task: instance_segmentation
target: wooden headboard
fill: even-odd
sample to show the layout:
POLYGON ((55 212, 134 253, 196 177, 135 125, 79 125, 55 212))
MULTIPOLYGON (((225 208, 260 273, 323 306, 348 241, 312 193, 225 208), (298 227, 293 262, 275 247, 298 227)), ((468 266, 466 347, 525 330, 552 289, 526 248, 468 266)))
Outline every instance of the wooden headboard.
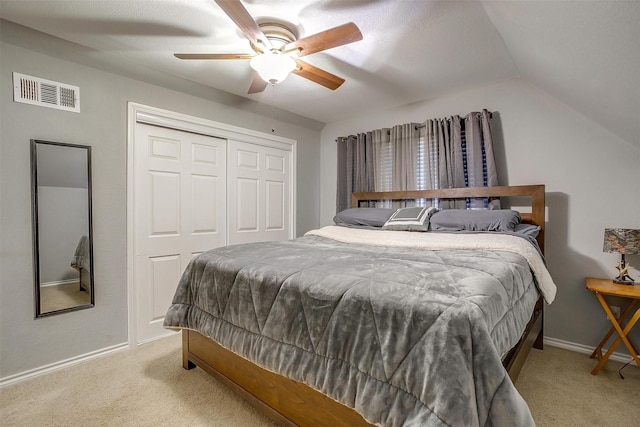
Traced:
POLYGON ((464 188, 438 189, 434 190, 401 191, 379 192, 357 192, 352 194, 352 207, 360 207, 360 202, 367 201, 400 200, 425 199, 461 199, 479 197, 489 197, 493 198, 502 197, 529 197, 531 202, 531 213, 521 213, 522 222, 527 223, 534 224, 540 227, 540 231, 536 239, 543 253, 544 252, 545 210, 545 185, 524 185, 522 186, 507 186, 464 188))

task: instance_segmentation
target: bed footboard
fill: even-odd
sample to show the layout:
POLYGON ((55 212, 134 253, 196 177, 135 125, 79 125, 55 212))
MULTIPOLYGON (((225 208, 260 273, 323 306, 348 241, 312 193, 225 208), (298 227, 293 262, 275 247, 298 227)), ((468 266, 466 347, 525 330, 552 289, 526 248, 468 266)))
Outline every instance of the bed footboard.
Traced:
MULTIPOLYGON (((287 426, 307 426, 311 427, 324 426, 347 427, 372 426, 355 411, 333 400, 308 386, 262 368, 226 349, 214 341, 195 331, 183 329, 182 333, 183 367, 191 370, 197 365, 280 425, 287 426)), ((543 299, 539 298, 531 319, 520 341, 506 356, 503 363, 512 381, 515 382, 524 364, 531 347, 541 348, 543 332, 543 299)))
POLYGON ((266 370, 237 355, 195 331, 183 329, 183 368, 188 369, 198 366, 235 392, 278 424, 286 426, 326 426, 345 427, 372 426, 355 411, 341 404, 305 385, 266 370))

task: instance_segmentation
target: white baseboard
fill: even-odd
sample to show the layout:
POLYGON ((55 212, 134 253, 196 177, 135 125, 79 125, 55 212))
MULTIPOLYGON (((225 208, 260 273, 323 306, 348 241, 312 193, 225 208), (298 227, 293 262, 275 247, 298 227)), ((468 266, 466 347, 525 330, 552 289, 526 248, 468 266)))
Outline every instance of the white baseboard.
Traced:
POLYGON ((46 374, 64 368, 97 358, 116 352, 129 349, 129 344, 125 342, 126 343, 119 344, 81 355, 23 372, 5 377, 0 379, 0 388, 38 376, 46 374))
POLYGON ((144 340, 139 341, 136 345, 139 346, 148 343, 177 334, 177 333, 181 333, 181 330, 169 330, 167 329, 163 334, 144 340))
MULTIPOLYGON (((544 337, 543 344, 548 345, 590 355, 595 349, 595 347, 588 346, 557 339, 553 338, 544 337)), ((631 359, 631 356, 627 354, 614 352, 611 356, 610 360, 626 363, 631 359)), ((605 353, 607 349, 603 349, 603 353, 605 353)))
POLYGON ((71 284, 80 282, 79 281, 78 277, 74 279, 70 279, 55 281, 43 283, 41 283, 40 287, 44 287, 57 286, 71 284))

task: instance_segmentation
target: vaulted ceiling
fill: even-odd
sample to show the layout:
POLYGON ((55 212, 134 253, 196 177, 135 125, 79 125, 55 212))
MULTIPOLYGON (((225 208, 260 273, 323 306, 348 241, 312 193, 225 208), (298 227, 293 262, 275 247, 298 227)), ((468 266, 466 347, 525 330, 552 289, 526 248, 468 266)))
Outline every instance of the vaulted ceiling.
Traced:
POLYGON ((440 97, 449 93, 512 79, 524 79, 630 143, 640 146, 640 1, 544 1, 340 0, 242 0, 247 11, 259 21, 274 18, 292 23, 301 38, 349 22, 355 22, 363 34, 363 40, 307 56, 307 62, 344 78, 346 82, 335 92, 295 75, 261 93, 246 94, 253 76, 247 60, 187 61, 175 58, 172 53, 253 53, 247 40, 232 21, 213 0, 0 0, 1 18, 88 48, 93 55, 119 62, 120 67, 133 64, 209 86, 326 123, 373 111, 440 97))

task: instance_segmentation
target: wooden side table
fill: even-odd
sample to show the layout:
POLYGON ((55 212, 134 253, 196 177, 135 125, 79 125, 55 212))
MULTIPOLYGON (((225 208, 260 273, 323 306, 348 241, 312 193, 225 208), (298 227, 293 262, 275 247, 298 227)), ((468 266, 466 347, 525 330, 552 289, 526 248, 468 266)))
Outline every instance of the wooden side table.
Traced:
POLYGON ((638 352, 627 336, 629 332, 640 318, 640 308, 637 309, 629 321, 623 327, 622 323, 633 310, 640 302, 640 284, 634 285, 622 285, 613 283, 611 279, 601 279, 588 277, 585 281, 587 289, 595 294, 598 300, 612 323, 612 327, 598 345, 590 357, 599 359, 598 363, 591 373, 596 375, 620 343, 623 342, 636 363, 640 368, 640 358, 638 352), (626 298, 631 300, 618 319, 615 317, 604 297, 606 295, 626 298), (602 353, 602 348, 610 338, 615 331, 619 335, 603 357, 602 353))

